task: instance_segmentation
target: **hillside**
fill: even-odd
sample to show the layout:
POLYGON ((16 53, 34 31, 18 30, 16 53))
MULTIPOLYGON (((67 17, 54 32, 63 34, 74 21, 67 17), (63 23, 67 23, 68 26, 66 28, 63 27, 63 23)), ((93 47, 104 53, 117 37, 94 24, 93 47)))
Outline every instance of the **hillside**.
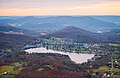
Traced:
POLYGON ((8 34, 0 33, 0 50, 4 50, 9 49, 14 50, 18 50, 22 49, 23 44, 30 41, 34 39, 34 38, 22 35, 14 34, 8 34))
POLYGON ((112 29, 107 32, 104 33, 108 34, 120 34, 120 29, 112 29))
POLYGON ((85 30, 81 29, 77 27, 71 26, 67 26, 69 27, 66 27, 53 33, 52 33, 48 35, 52 37, 65 38, 71 39, 75 42, 98 42, 100 41, 96 38, 96 34, 85 30))
POLYGON ((107 38, 105 39, 110 42, 113 42, 120 43, 120 29, 112 29, 107 32, 102 33, 102 36, 107 38))
POLYGON ((94 18, 108 22, 114 23, 119 25, 120 27, 120 16, 94 16, 94 18))
POLYGON ((8 34, 17 34, 29 36, 37 36, 40 35, 36 32, 30 30, 17 28, 12 26, 7 25, 7 26, 0 25, 0 32, 8 34))

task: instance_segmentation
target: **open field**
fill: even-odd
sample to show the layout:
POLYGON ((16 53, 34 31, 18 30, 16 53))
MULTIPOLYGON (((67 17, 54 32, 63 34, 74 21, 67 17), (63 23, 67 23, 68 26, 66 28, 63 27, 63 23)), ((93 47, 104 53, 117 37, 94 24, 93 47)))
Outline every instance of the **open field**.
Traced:
POLYGON ((0 66, 0 74, 6 72, 13 70, 14 66, 0 66))

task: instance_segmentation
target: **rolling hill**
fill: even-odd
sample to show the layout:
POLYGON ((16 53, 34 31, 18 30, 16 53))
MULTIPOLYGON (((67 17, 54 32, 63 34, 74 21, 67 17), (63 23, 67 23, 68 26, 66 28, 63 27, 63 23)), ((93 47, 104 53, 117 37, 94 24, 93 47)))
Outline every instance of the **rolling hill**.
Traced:
POLYGON ((119 29, 112 29, 111 31, 102 33, 94 33, 80 28, 73 26, 68 26, 64 28, 63 28, 48 35, 47 36, 51 37, 55 37, 62 38, 71 39, 75 42, 90 43, 103 42, 107 42, 120 43, 120 35, 119 31, 120 33, 119 29))
POLYGON ((0 51, 5 49, 18 50, 22 49, 24 43, 28 42, 34 39, 33 37, 23 36, 25 35, 12 34, 8 34, 0 33, 0 51))
POLYGON ((97 35, 96 34, 83 29, 81 29, 77 27, 72 26, 68 26, 55 32, 48 35, 51 37, 65 38, 71 39, 75 42, 89 42, 87 43, 92 42, 90 43, 95 42, 99 42, 100 40, 96 37, 97 35))
POLYGON ((107 32, 105 32, 101 34, 103 36, 101 37, 105 37, 107 41, 112 42, 120 43, 120 29, 112 29, 107 32))

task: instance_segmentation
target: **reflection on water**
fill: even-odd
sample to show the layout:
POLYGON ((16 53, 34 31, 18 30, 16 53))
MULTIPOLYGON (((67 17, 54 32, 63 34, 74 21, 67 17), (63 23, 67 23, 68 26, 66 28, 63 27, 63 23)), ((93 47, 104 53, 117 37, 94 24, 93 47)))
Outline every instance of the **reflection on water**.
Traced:
POLYGON ((66 52, 65 54, 65 52, 50 50, 52 49, 47 50, 46 48, 34 48, 30 49, 24 50, 29 53, 34 53, 32 52, 37 53, 57 53, 67 55, 71 58, 71 60, 77 63, 87 62, 87 59, 92 59, 90 58, 94 57, 94 54, 80 54, 82 53, 78 54, 76 53, 72 53, 66 52))

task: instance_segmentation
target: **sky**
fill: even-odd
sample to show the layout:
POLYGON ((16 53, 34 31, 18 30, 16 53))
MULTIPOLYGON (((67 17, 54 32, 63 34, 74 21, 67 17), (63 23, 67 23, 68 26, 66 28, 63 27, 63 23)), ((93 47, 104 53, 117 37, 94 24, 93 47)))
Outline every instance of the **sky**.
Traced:
POLYGON ((0 16, 21 16, 25 15, 23 16, 39 15, 120 15, 120 0, 0 0, 0 16))

